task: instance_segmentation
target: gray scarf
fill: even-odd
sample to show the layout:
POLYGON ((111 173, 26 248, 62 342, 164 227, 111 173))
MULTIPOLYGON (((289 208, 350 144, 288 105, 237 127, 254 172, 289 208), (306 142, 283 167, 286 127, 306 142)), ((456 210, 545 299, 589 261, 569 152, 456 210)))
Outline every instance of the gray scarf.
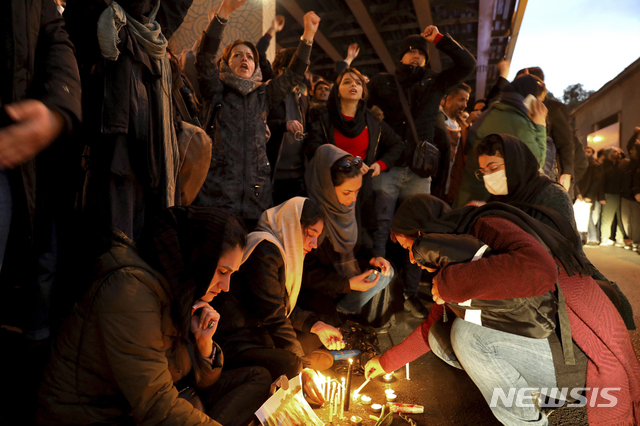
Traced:
POLYGON ((221 58, 219 62, 220 78, 223 83, 229 86, 245 96, 255 90, 262 85, 262 75, 260 67, 257 64, 253 74, 249 79, 242 78, 233 73, 233 72, 227 63, 221 58))
POLYGON ((325 231, 328 235, 336 252, 343 254, 349 254, 353 259, 353 250, 357 241, 358 230, 355 213, 355 206, 344 206, 338 201, 331 177, 331 167, 338 160, 350 154, 331 144, 324 144, 318 148, 313 158, 308 164, 305 174, 305 181, 310 198, 319 204, 325 215, 325 231))
POLYGON ((115 1, 101 13, 97 26, 97 34, 102 56, 109 60, 116 61, 120 53, 117 46, 120 42, 118 35, 121 28, 126 25, 137 41, 146 51, 150 57, 157 62, 162 73, 162 79, 154 83, 154 90, 161 95, 161 103, 159 107, 163 125, 162 134, 165 157, 162 180, 164 181, 163 208, 173 206, 175 201, 176 184, 179 168, 179 154, 176 135, 173 123, 173 117, 171 93, 172 85, 172 75, 169 60, 166 53, 167 41, 161 31, 160 24, 155 20, 160 4, 159 0, 149 16, 149 23, 143 24, 133 18, 115 1))

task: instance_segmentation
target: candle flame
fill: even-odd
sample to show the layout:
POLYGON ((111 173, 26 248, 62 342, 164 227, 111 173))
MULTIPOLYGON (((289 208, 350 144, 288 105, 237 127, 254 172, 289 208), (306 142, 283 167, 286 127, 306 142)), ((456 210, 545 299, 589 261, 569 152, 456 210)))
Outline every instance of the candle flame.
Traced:
POLYGON ((353 364, 353 359, 351 358, 349 358, 349 363, 352 364, 353 364))

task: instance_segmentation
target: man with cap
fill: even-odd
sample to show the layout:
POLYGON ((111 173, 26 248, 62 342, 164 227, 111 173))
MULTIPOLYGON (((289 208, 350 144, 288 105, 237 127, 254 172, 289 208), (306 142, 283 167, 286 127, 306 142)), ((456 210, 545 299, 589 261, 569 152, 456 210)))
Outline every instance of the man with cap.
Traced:
MULTIPOLYGON (((393 74, 384 73, 374 76, 369 83, 369 95, 368 106, 379 106, 384 113, 385 120, 405 141, 405 152, 395 165, 373 179, 372 183, 376 194, 376 212, 378 220, 378 229, 374 237, 375 249, 383 255, 389 234, 390 226, 398 199, 403 200, 414 194, 430 193, 431 178, 421 178, 408 168, 415 148, 411 128, 405 115, 397 88, 396 79, 404 91, 420 141, 426 140, 435 144, 440 150, 441 155, 438 175, 433 177, 435 181, 447 176, 449 149, 446 139, 439 145, 434 139, 434 128, 441 100, 448 90, 468 78, 475 69, 476 59, 449 35, 442 35, 435 26, 428 26, 422 34, 409 36, 403 39, 398 58, 399 62, 393 74), (449 56, 453 62, 453 66, 439 73, 427 68, 429 60, 428 43, 434 43, 439 50, 449 56)), ((417 297, 421 269, 409 263, 407 254, 404 277, 405 308, 415 316, 424 317, 427 312, 417 297)))

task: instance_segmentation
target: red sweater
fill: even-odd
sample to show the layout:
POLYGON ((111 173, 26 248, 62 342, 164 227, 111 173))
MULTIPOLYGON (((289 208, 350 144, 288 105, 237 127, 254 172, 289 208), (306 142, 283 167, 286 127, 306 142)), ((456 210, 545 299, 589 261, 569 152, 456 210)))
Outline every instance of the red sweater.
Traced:
MULTIPOLYGON (((344 135, 336 128, 334 132, 334 139, 337 147, 345 151, 354 157, 358 156, 364 160, 366 159, 369 142, 369 132, 368 127, 366 127, 359 135, 354 138, 349 138, 344 135)), ((385 171, 388 167, 384 162, 380 161, 376 161, 380 166, 380 171, 385 171)), ((353 119, 353 117, 349 117, 343 114, 342 114, 345 119, 349 121, 353 119)))
MULTIPOLYGON (((562 270, 559 275, 559 281, 564 292, 574 342, 584 351, 588 358, 586 386, 591 389, 607 387, 621 388, 611 393, 619 400, 614 407, 602 408, 587 406, 589 425, 629 425, 640 424, 640 368, 627 330, 615 307, 590 277, 569 276, 562 270)), ((557 272, 556 264, 547 251, 529 234, 507 219, 492 216, 480 218, 470 233, 489 245, 496 255, 473 262, 452 265, 441 270, 435 279, 441 296, 445 301, 460 302, 474 298, 490 300, 533 296, 543 294, 555 287, 557 272)), ((428 318, 401 343, 388 350, 380 359, 381 367, 388 372, 393 371, 429 351, 428 336, 430 326, 443 317, 443 305, 434 305, 428 318)), ((610 403, 599 396, 596 405, 610 403)), ((589 389, 586 393, 587 401, 591 401, 592 393, 589 389)))

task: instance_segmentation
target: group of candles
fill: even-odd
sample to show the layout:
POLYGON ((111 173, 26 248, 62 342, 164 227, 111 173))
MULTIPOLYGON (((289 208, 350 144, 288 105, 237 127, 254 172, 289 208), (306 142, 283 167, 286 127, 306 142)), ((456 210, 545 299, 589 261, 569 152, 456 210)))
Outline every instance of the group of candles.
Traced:
MULTIPOLYGON (((330 423, 335 415, 338 419, 344 419, 344 411, 348 411, 351 398, 351 385, 353 370, 353 359, 350 357, 346 380, 342 377, 340 382, 336 379, 332 379, 323 375, 318 373, 317 385, 324 398, 329 407, 330 423)), ((353 394, 354 401, 358 401, 364 405, 370 405, 372 400, 370 396, 364 395, 360 396, 359 392, 371 379, 367 379, 353 394)), ((386 389, 385 394, 388 402, 395 403, 397 396, 393 389, 386 389)), ((378 404, 374 404, 370 406, 373 411, 380 412, 384 406, 378 404)), ((394 379, 393 372, 383 376, 383 379, 388 382, 394 379)), ((409 380, 409 366, 407 363, 406 368, 406 379, 409 380)))

